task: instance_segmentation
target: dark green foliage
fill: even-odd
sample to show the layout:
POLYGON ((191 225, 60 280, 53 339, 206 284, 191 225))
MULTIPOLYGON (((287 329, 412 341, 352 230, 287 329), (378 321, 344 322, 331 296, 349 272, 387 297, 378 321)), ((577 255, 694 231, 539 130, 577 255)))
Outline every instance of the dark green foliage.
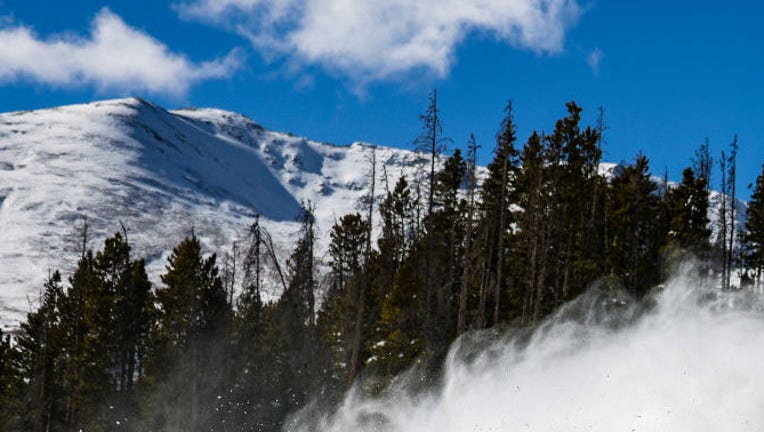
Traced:
POLYGON ((379 206, 383 225, 381 235, 378 241, 380 256, 383 263, 383 273, 389 277, 386 281, 388 286, 392 285, 392 276, 398 268, 409 250, 415 225, 412 194, 405 176, 401 176, 396 183, 393 191, 388 194, 379 206))
POLYGON ((710 190, 712 168, 713 164, 713 159, 710 152, 710 143, 707 137, 705 141, 696 151, 693 161, 693 171, 697 173, 698 178, 704 181, 706 190, 710 190))
POLYGON ((604 181, 597 171, 601 154, 598 132, 591 128, 580 129, 580 108, 572 101, 566 105, 569 114, 557 122, 552 135, 543 136, 533 133, 522 153, 522 168, 517 172, 516 202, 521 209, 516 217, 518 229, 514 237, 514 251, 508 276, 511 280, 509 294, 510 306, 508 310, 510 318, 519 318, 525 323, 536 321, 564 302, 578 295, 601 273, 604 262, 604 196, 605 188, 604 181))
MULTIPOLYGON (((330 284, 324 300, 317 322, 323 345, 327 352, 328 362, 324 367, 325 381, 333 389, 332 393, 336 394, 345 389, 350 379, 350 372, 358 306, 366 303, 366 299, 361 299, 362 284, 368 283, 368 278, 361 276, 363 257, 362 253, 366 244, 368 233, 368 224, 359 213, 345 215, 332 228, 329 250, 331 271, 329 275, 330 284)), ((362 323, 361 336, 368 331, 362 323)), ((361 361, 366 357, 365 352, 360 352, 361 361)))
POLYGON ((22 351, 13 342, 11 336, 0 331, 0 430, 7 431, 24 430, 23 419, 29 412, 30 405, 25 404, 25 384, 22 372, 22 351))
POLYGON ((706 189, 704 180, 696 178, 692 169, 688 167, 683 171, 681 183, 675 188, 670 190, 667 197, 667 203, 670 217, 669 232, 669 245, 694 254, 700 258, 707 253, 709 246, 709 239, 711 234, 708 217, 708 193, 706 189))
POLYGON ((479 235, 482 246, 480 298, 476 318, 476 327, 483 328, 489 322, 496 325, 500 319, 501 303, 501 294, 505 291, 506 281, 505 263, 509 248, 508 228, 514 221, 510 206, 517 191, 515 184, 519 167, 519 153, 515 146, 516 135, 511 100, 505 110, 505 116, 497 134, 493 160, 487 165, 488 175, 482 186, 480 199, 483 216, 479 226, 479 235))
POLYGON ((344 293, 346 284, 354 275, 360 271, 363 258, 362 252, 365 245, 368 232, 368 224, 359 213, 344 215, 338 223, 333 226, 330 235, 331 242, 329 248, 331 274, 331 289, 344 293))
MULTIPOLYGON (((350 386, 375 393, 401 372, 416 366, 425 383, 434 381, 448 347, 460 334, 489 326, 532 326, 603 276, 640 297, 666 278, 666 267, 690 252, 709 269, 715 257, 709 244, 708 201, 711 162, 707 143, 695 154, 699 177, 688 167, 679 185, 670 188, 667 178, 660 189, 650 176, 648 159, 640 153, 633 164, 616 167, 609 177, 599 174, 604 119, 595 129, 582 126, 581 109, 573 101, 548 135, 533 132, 520 151, 516 146, 516 131, 510 103, 496 139, 495 153, 479 186, 475 163, 477 143, 471 136, 466 161, 458 148, 448 159, 440 155, 443 142, 436 96, 433 92, 418 143, 428 153, 429 168, 424 173, 401 175, 391 188, 385 170, 378 209, 372 195, 365 212, 342 216, 329 233, 328 274, 322 279, 314 249, 317 241, 312 210, 308 204, 298 219, 300 230, 288 261, 282 267, 270 236, 257 217, 248 234, 249 246, 243 260, 243 278, 229 277, 224 288, 214 255, 205 258, 199 238, 187 237, 173 251, 155 294, 141 259, 133 259, 125 230, 107 239, 101 252, 83 251, 66 287, 57 271, 48 277, 36 311, 31 312, 15 336, 0 335, 0 430, 47 431, 280 431, 289 414, 312 403, 328 406, 338 401, 350 386), (269 304, 263 301, 263 286, 282 288, 281 297, 269 304), (266 282, 264 265, 276 271, 278 277, 266 282), (376 248, 371 247, 374 229, 378 231, 376 248), (234 304, 234 287, 240 294, 234 304)), ((743 283, 760 283, 764 260, 764 165, 750 204, 744 240, 743 283)), ((734 158, 725 157, 722 177, 728 195, 734 195, 734 158)), ((732 256, 731 224, 720 242, 732 256)), ((732 204, 723 213, 728 222, 735 219, 732 204)))
POLYGON ((391 377, 404 370, 408 367, 424 352, 426 343, 424 332, 425 321, 423 308, 424 280, 422 273, 414 263, 415 259, 409 258, 404 261, 396 274, 394 282, 389 293, 384 299, 381 311, 379 324, 381 329, 378 340, 372 340, 369 347, 373 360, 371 364, 375 372, 384 376, 391 377))
POLYGON ((270 334, 273 353, 270 366, 277 379, 273 390, 274 416, 283 420, 287 414, 305 405, 309 400, 309 396, 320 389, 319 372, 319 365, 323 364, 319 342, 319 337, 315 321, 315 291, 316 287, 314 247, 315 237, 312 209, 306 207, 298 219, 301 225, 298 242, 288 261, 289 281, 286 290, 274 305, 270 316, 271 326, 270 334))
POLYGON ((762 270, 764 270, 764 165, 763 163, 761 173, 756 179, 754 189, 747 210, 747 219, 745 227, 745 233, 743 237, 744 253, 745 265, 754 272, 754 281, 758 287, 761 283, 762 270))
MULTIPOLYGON (((380 264, 385 265, 387 257, 394 256, 393 263, 396 267, 391 279, 384 278, 385 268, 380 268, 375 283, 383 289, 378 316, 377 332, 367 332, 373 337, 367 344, 372 368, 383 375, 390 376, 404 369, 414 359, 423 354, 437 357, 443 354, 456 333, 456 317, 464 253, 465 203, 457 194, 466 176, 466 163, 458 150, 444 162, 443 168, 436 174, 433 214, 425 218, 426 233, 422 238, 412 237, 410 248, 388 247, 407 243, 405 226, 408 195, 405 180, 399 180, 395 190, 381 205, 383 220, 383 235, 380 241, 380 264), (427 273, 428 267, 438 271, 427 273)), ((376 322, 372 314, 371 323, 376 322)))
POLYGON ((426 223, 432 245, 432 251, 430 255, 431 263, 435 270, 431 275, 433 287, 432 318, 432 330, 428 336, 428 344, 434 352, 444 352, 455 336, 458 303, 457 299, 460 286, 464 251, 463 241, 465 234, 465 201, 459 197, 459 193, 465 179, 467 166, 458 148, 445 162, 442 169, 436 174, 435 199, 436 209, 426 223))
POLYGON ((155 317, 154 298, 143 260, 131 260, 129 242, 119 232, 112 237, 106 240, 103 251, 96 253, 95 265, 100 277, 100 289, 91 295, 91 304, 100 299, 100 304, 92 304, 86 308, 92 322, 91 327, 97 330, 91 332, 90 355, 94 363, 107 368, 105 379, 111 384, 102 391, 108 395, 109 407, 103 421, 103 427, 113 427, 114 419, 118 418, 125 429, 132 429, 138 415, 138 402, 134 379, 143 375, 143 368, 148 356, 150 331, 155 317))
POLYGON ((535 300, 542 295, 546 270, 544 262, 551 230, 549 213, 545 211, 550 205, 550 196, 546 191, 548 174, 544 160, 544 150, 541 136, 534 131, 523 149, 521 157, 522 164, 517 176, 518 193, 517 198, 518 205, 523 209, 518 218, 519 231, 515 234, 517 246, 515 253, 516 271, 510 274, 515 280, 511 294, 511 298, 514 304, 521 303, 521 322, 526 323, 532 320, 539 303, 535 300))
POLYGON ((607 273, 620 278, 624 287, 635 296, 643 296, 647 290, 661 281, 661 251, 665 245, 666 235, 666 218, 662 216, 663 205, 657 192, 658 186, 651 178, 649 172, 649 163, 646 157, 640 154, 633 165, 619 166, 610 183, 607 227, 608 239, 606 255, 607 273))
POLYGON ((62 331, 61 305, 63 294, 60 273, 54 272, 46 281, 40 305, 37 311, 29 313, 21 328, 22 331, 18 338, 18 344, 21 355, 20 376, 26 381, 25 390, 22 397, 24 407, 23 420, 24 429, 35 432, 60 431, 66 426, 70 394, 64 386, 65 381, 60 373, 66 370, 65 341, 62 331))
POLYGON ((158 327, 154 342, 154 356, 149 370, 153 384, 151 397, 146 399, 144 410, 149 413, 148 427, 171 431, 199 430, 212 422, 214 402, 226 375, 226 360, 229 354, 227 341, 231 314, 231 308, 216 265, 216 256, 203 257, 199 240, 193 235, 175 247, 168 261, 167 271, 161 278, 165 286, 156 293, 159 306, 158 327))

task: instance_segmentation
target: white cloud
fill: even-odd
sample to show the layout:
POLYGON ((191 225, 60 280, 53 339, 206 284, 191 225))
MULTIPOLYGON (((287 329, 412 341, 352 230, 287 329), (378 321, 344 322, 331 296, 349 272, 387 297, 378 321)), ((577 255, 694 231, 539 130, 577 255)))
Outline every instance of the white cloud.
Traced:
POLYGON ((118 16, 105 8, 97 14, 92 23, 89 37, 85 38, 69 35, 59 35, 42 40, 31 28, 7 24, 0 26, 0 82, 11 82, 24 79, 58 87, 76 87, 93 85, 97 90, 144 91, 149 93, 183 96, 193 84, 204 80, 228 77, 240 66, 239 54, 234 50, 225 58, 199 63, 191 62, 182 55, 171 52, 164 44, 148 35, 129 26, 118 16))
POLYGON ((543 53, 556 53, 562 50, 567 29, 578 20, 581 10, 576 0, 189 0, 176 6, 182 17, 224 26, 248 38, 256 49, 266 56, 281 55, 301 64, 318 65, 347 77, 360 84, 398 77, 413 71, 426 71, 441 77, 447 75, 455 59, 454 49, 471 32, 498 38, 516 48, 543 53))
POLYGON ((599 76, 600 66, 602 60, 605 55, 603 51, 596 47, 587 57, 587 64, 591 69, 595 76, 599 76))

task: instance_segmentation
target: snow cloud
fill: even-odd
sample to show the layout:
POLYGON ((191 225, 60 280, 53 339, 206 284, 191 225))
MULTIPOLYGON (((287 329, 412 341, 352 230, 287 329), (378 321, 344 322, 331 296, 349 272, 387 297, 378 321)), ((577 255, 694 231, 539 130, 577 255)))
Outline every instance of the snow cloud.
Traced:
POLYGON ((175 6, 182 17, 225 27, 249 39, 253 46, 267 58, 282 56, 299 65, 317 65, 348 78, 361 85, 374 81, 398 78, 413 71, 432 73, 439 77, 446 77, 455 59, 455 47, 470 34, 493 37, 514 47, 544 54, 555 54, 563 49, 566 32, 578 19, 583 10, 575 0, 273 0, 188 0, 175 6))
POLYGON ((171 52, 164 44, 148 35, 127 25, 119 16, 104 8, 94 17, 88 39, 66 34, 42 39, 29 27, 0 22, 0 83, 29 80, 56 87, 77 87, 93 85, 101 93, 108 90, 131 91, 143 91, 154 94, 164 94, 178 97, 184 95, 192 85, 204 80, 229 77, 241 64, 239 53, 235 49, 224 58, 196 64, 182 55, 171 52))

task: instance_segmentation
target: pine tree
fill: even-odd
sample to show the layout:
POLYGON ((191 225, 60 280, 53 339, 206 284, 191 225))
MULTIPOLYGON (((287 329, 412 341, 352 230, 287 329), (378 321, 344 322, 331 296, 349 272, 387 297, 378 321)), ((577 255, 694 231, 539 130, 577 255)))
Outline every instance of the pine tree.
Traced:
POLYGON ((698 178, 704 182, 706 190, 710 192, 711 179, 711 175, 713 163, 713 159, 710 152, 710 143, 708 138, 706 138, 704 143, 695 151, 695 156, 693 160, 693 171, 697 174, 698 178))
POLYGON ((670 221, 669 225, 668 246, 678 252, 687 252, 702 259, 708 251, 711 232, 708 217, 708 195, 706 191, 704 181, 696 179, 694 172, 690 167, 684 169, 681 184, 668 192, 667 201, 670 221))
POLYGON ((754 271, 754 280, 756 288, 761 288, 762 272, 764 269, 764 164, 762 164, 761 172, 756 179, 754 190, 748 205, 747 212, 747 218, 745 226, 745 233, 743 237, 743 247, 745 251, 745 256, 746 266, 754 271))
POLYGON ((410 188, 405 176, 400 176, 395 185, 393 191, 389 192, 380 205, 380 212, 382 220, 382 231, 378 243, 381 257, 383 274, 388 276, 382 284, 387 287, 392 286, 392 278, 408 253, 412 240, 415 224, 413 210, 414 205, 410 188))
POLYGON ((258 431, 274 423, 271 406, 273 382, 266 333, 268 326, 268 307, 263 301, 261 294, 261 278, 263 237, 259 216, 256 216, 254 223, 250 226, 249 233, 251 240, 244 262, 244 275, 242 291, 238 299, 233 328, 233 350, 230 382, 231 386, 230 398, 227 408, 230 412, 222 417, 228 424, 237 425, 235 430, 246 431, 258 431))
MULTIPOLYGON (((101 303, 95 316, 97 332, 90 332, 92 338, 96 335, 103 340, 97 344, 102 351, 101 367, 107 367, 110 385, 110 389, 114 394, 113 400, 109 400, 109 411, 117 411, 122 424, 127 423, 137 415, 137 396, 135 392, 135 379, 143 374, 143 367, 148 351, 149 334, 155 315, 153 295, 143 260, 131 260, 131 248, 127 240, 126 230, 122 229, 124 234, 116 233, 105 241, 103 251, 96 253, 95 264, 101 280, 101 303)), ((106 422, 111 425, 113 419, 107 417, 106 422)))
POLYGON ((478 145, 473 133, 468 142, 468 154, 466 164, 466 181, 467 185, 465 208, 466 218, 465 222, 464 247, 463 261, 462 265, 463 269, 460 284, 456 335, 459 336, 465 331, 467 323, 467 306, 469 289, 472 283, 473 272, 471 272, 473 251, 474 222, 475 218, 475 198, 477 186, 476 166, 478 145))
POLYGON ((573 101, 566 104, 568 115, 557 121, 553 133, 545 136, 532 135, 523 153, 523 167, 517 177, 517 198, 520 202, 521 214, 517 216, 518 229, 515 242, 519 245, 514 252, 509 276, 514 279, 510 293, 510 302, 515 316, 520 316, 524 322, 533 322, 551 311, 562 303, 580 294, 587 284, 601 273, 604 260, 603 244, 605 235, 604 218, 604 181, 598 173, 599 161, 601 154, 599 133, 593 128, 580 128, 581 110, 573 101))
MULTIPOLYGON (((426 185, 427 189, 425 221, 431 220, 435 207, 436 169, 436 162, 446 145, 451 140, 443 137, 440 114, 437 98, 437 90, 433 90, 425 113, 419 116, 422 123, 422 131, 420 135, 415 141, 415 147, 419 152, 426 153, 429 160, 429 167, 426 173, 426 185)), ((433 262, 435 250, 432 227, 426 227, 426 252, 423 257, 423 263, 425 292, 424 296, 425 306, 425 333, 431 336, 435 329, 435 304, 438 287, 434 280, 436 269, 433 262)), ((428 342, 433 337, 427 337, 428 342)))
POLYGON ((363 273, 358 280, 355 298, 355 318, 350 359, 350 370, 348 376, 348 385, 352 386, 361 367, 362 358, 367 353, 362 353, 364 337, 369 333, 369 329, 376 321, 376 308, 371 308, 367 305, 369 298, 374 298, 371 288, 373 277, 372 267, 374 258, 372 247, 373 225, 377 166, 376 161, 376 153, 374 149, 369 160, 371 167, 369 178, 369 194, 367 210, 366 231, 365 236, 363 273), (370 311, 374 315, 369 315, 370 311))
MULTIPOLYGON (((391 378, 409 367, 417 360, 423 360, 422 355, 426 353, 426 337, 424 329, 425 318, 423 297, 425 292, 423 288, 424 284, 424 277, 420 269, 415 265, 417 261, 416 257, 409 255, 401 264, 397 272, 390 292, 384 297, 379 322, 380 331, 376 338, 371 341, 370 354, 373 361, 369 364, 379 376, 391 378)), ((423 252, 418 250, 412 254, 423 252)))
POLYGON ((361 314, 360 320, 359 351, 355 353, 357 361, 362 356, 360 340, 363 336, 363 320, 365 299, 361 292, 363 285, 367 283, 365 274, 362 274, 364 250, 367 244, 368 224, 359 213, 344 215, 331 229, 331 242, 329 248, 331 272, 329 276, 330 283, 318 321, 322 340, 328 351, 330 363, 326 367, 329 383, 336 390, 344 389, 346 383, 352 383, 353 367, 353 358, 359 309, 361 314))
POLYGON ((377 300, 374 310, 369 310, 369 315, 378 318, 379 322, 372 327, 365 348, 369 354, 368 365, 377 373, 384 376, 389 376, 409 364, 410 359, 419 354, 424 338, 417 339, 414 345, 405 345, 411 341, 402 342, 402 332, 406 332, 417 325, 418 334, 405 336, 415 338, 421 335, 422 323, 417 298, 421 300, 423 283, 420 272, 416 276, 416 283, 406 283, 403 274, 411 265, 413 249, 416 243, 416 219, 412 192, 405 176, 400 176, 395 184, 392 191, 388 189, 385 197, 380 204, 379 209, 382 222, 381 234, 378 240, 379 253, 372 292, 377 300), (415 354, 396 357, 399 349, 413 348, 415 354), (405 324, 412 319, 417 323, 411 326, 405 324))
POLYGON ((214 414, 216 394, 226 373, 225 367, 228 350, 228 336, 231 312, 227 294, 220 278, 215 255, 203 259, 200 241, 193 235, 176 246, 168 260, 167 271, 160 277, 165 286, 155 293, 160 307, 158 319, 159 327, 150 378, 156 384, 152 389, 152 397, 145 400, 144 408, 151 412, 151 424, 145 428, 164 428, 171 431, 198 430, 207 425, 214 414), (162 415, 150 411, 155 405, 162 415))
POLYGON ((425 216, 429 216, 433 212, 434 206, 436 163, 438 158, 445 148, 450 139, 443 137, 441 121, 441 113, 438 106, 437 91, 436 89, 430 94, 428 106, 424 114, 420 114, 419 118, 422 123, 422 131, 419 137, 415 141, 415 149, 420 152, 427 154, 429 161, 429 167, 426 174, 427 182, 427 210, 425 216))
POLYGON ((729 154, 722 150, 719 165, 721 173, 721 184, 720 205, 718 223, 719 233, 717 237, 715 247, 720 256, 721 272, 721 283, 723 289, 730 289, 731 274, 733 262, 733 256, 735 247, 736 229, 735 217, 736 211, 736 159, 738 147, 736 135, 731 143, 729 154))
MULTIPOLYGON (((562 158, 562 164, 553 168, 561 171, 560 175, 552 174, 561 182, 556 189, 559 194, 558 204, 560 227, 562 228, 559 261, 553 284, 557 288, 553 291, 554 307, 579 295, 588 283, 595 278, 600 270, 602 251, 600 247, 587 247, 590 240, 596 238, 590 228, 591 215, 598 210, 589 208, 588 204, 594 201, 591 194, 603 189, 594 187, 601 179, 598 173, 601 152, 598 132, 590 127, 582 129, 580 125, 582 109, 572 101, 566 104, 568 115, 557 122, 554 132, 548 137, 549 145, 552 150, 550 164, 557 158, 558 151, 562 158)), ((597 246, 602 243, 594 241, 597 246)))
POLYGON ((731 289, 731 275, 734 258, 736 232, 736 160, 738 148, 738 140, 736 134, 730 146, 730 154, 728 160, 728 170, 727 174, 728 184, 728 188, 723 193, 729 197, 729 206, 728 227, 724 229, 728 232, 728 242, 723 246, 725 249, 725 262, 724 289, 731 289))
POLYGON ((22 372, 22 361, 21 352, 10 334, 4 334, 0 330, 0 430, 9 431, 24 430, 23 421, 28 412, 30 406, 24 404, 26 386, 22 372))
POLYGON ((621 168, 612 179, 610 183, 609 197, 607 261, 608 273, 621 277, 625 287, 635 296, 639 297, 645 294, 649 288, 659 283, 661 277, 660 266, 660 252, 664 246, 665 236, 661 222, 661 214, 662 208, 660 198, 657 194, 658 186, 650 177, 648 159, 639 153, 634 164, 621 168))
POLYGON ((69 279, 69 287, 61 302, 60 312, 62 336, 66 361, 63 367, 63 381, 65 409, 65 423, 70 430, 82 428, 91 410, 101 410, 101 403, 91 404, 89 392, 92 386, 101 384, 102 375, 95 373, 89 361, 90 357, 99 353, 88 350, 88 345, 93 346, 92 342, 87 342, 93 317, 95 293, 99 293, 101 281, 95 266, 95 260, 92 250, 83 251, 75 271, 69 279))
POLYGON ((308 203, 298 218, 300 225, 299 239, 288 261, 289 280, 287 287, 274 307, 272 314, 272 327, 269 331, 269 337, 273 345, 274 363, 271 367, 275 368, 279 378, 275 394, 279 402, 275 415, 283 420, 287 413, 302 407, 311 395, 318 390, 318 366, 324 363, 321 358, 319 339, 316 326, 315 305, 316 273, 314 252, 315 236, 313 210, 308 203))
POLYGON ((521 323, 527 324, 534 320, 538 314, 536 310, 537 301, 543 294, 545 271, 543 265, 547 248, 549 227, 552 222, 548 219, 549 197, 545 191, 548 187, 544 159, 543 139, 535 130, 523 148, 521 158, 521 168, 518 173, 518 205, 522 210, 518 220, 517 244, 519 245, 517 252, 521 263, 518 267, 519 277, 519 285, 523 285, 521 316, 521 323))
POLYGON ((494 325, 498 324, 501 305, 501 295, 505 286, 505 262, 507 255, 507 227, 513 223, 510 207, 511 196, 514 192, 513 182, 519 163, 519 153, 515 147, 516 134, 511 101, 509 101, 505 110, 505 115, 496 138, 496 146, 494 150, 494 157, 487 167, 488 175, 482 186, 481 195, 482 215, 480 241, 484 245, 486 254, 483 259, 482 269, 483 277, 477 315, 477 327, 484 327, 486 322, 487 305, 490 296, 493 302, 492 315, 494 325))
POLYGON ((332 227, 330 235, 331 241, 329 245, 331 288, 338 292, 345 292, 347 282, 361 270, 363 257, 362 253, 366 245, 366 239, 368 232, 368 224, 359 213, 344 215, 338 223, 332 227))
POLYGON ((60 273, 54 272, 45 283, 40 305, 37 310, 28 314, 26 320, 21 325, 21 330, 17 342, 20 353, 20 372, 25 390, 23 395, 15 395, 22 398, 24 431, 40 432, 64 430, 67 422, 67 390, 64 386, 65 377, 60 375, 66 372, 65 336, 61 330, 60 311, 62 298, 64 296, 60 273))
POLYGON ((463 240, 465 236, 465 202, 461 197, 460 192, 465 180, 467 165, 461 154, 461 149, 456 149, 444 163, 442 168, 436 175, 435 199, 436 209, 428 223, 434 249, 431 257, 433 265, 440 270, 431 276, 436 288, 433 315, 433 330, 431 334, 429 344, 435 352, 443 353, 455 335, 458 306, 457 302, 465 253, 463 240))

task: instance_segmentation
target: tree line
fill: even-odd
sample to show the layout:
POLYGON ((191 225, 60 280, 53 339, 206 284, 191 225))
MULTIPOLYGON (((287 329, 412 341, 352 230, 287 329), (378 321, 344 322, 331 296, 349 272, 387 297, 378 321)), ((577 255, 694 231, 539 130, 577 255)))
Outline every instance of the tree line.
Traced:
POLYGON ((125 228, 108 238, 99 251, 87 250, 85 236, 77 267, 66 280, 55 270, 44 283, 37 309, 30 312, 17 333, 0 336, 0 429, 26 431, 275 431, 284 426, 289 414, 313 401, 329 408, 354 384, 366 392, 379 392, 405 370, 416 366, 425 380, 434 380, 449 345, 463 333, 512 326, 532 326, 599 280, 638 299, 660 285, 675 266, 689 254, 698 259, 700 272, 720 276, 722 290, 760 285, 764 264, 764 167, 756 182, 743 232, 736 224, 735 173, 737 138, 718 160, 723 194, 715 239, 708 219, 711 174, 714 164, 707 141, 701 145, 677 185, 651 177, 648 157, 639 153, 631 163, 619 165, 608 175, 600 171, 604 125, 603 110, 596 126, 581 125, 581 108, 571 101, 549 134, 534 132, 523 145, 518 144, 511 102, 497 133, 493 158, 481 176, 476 163, 478 143, 474 136, 446 157, 442 152, 451 141, 444 136, 435 91, 422 118, 422 132, 415 141, 420 162, 395 180, 371 157, 368 194, 363 211, 342 216, 331 229, 327 278, 318 277, 314 210, 308 202, 299 217, 299 238, 287 262, 280 262, 269 234, 256 217, 249 230, 240 279, 205 251, 193 233, 173 248, 159 286, 151 286, 143 259, 134 257, 125 228), (277 301, 263 302, 263 286, 280 286, 283 293, 277 301))

